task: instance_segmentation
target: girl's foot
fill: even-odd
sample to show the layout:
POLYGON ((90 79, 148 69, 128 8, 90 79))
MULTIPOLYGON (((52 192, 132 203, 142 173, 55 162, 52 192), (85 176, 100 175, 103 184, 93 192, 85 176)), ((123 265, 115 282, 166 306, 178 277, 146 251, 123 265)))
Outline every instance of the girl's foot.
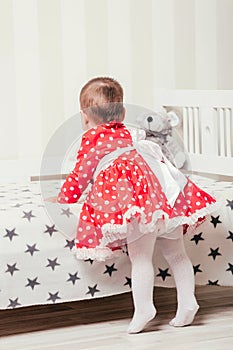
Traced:
POLYGON ((142 312, 135 312, 132 320, 128 328, 128 333, 131 334, 138 333, 142 331, 148 323, 150 321, 156 316, 156 310, 154 306, 152 306, 151 309, 145 310, 142 312))
POLYGON ((177 327, 181 327, 189 325, 193 322, 195 316, 199 308, 199 306, 196 302, 191 308, 186 308, 181 311, 178 311, 176 317, 171 320, 169 324, 172 326, 177 327))

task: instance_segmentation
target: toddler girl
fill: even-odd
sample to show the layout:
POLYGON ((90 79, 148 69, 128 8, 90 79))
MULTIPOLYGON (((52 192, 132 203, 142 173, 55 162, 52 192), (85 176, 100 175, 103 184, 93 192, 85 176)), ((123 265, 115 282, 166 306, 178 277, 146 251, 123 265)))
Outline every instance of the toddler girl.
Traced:
POLYGON ((76 254, 79 259, 92 259, 103 260, 111 258, 118 253, 120 248, 127 242, 129 257, 132 264, 132 290, 134 306, 134 314, 128 330, 129 333, 136 333, 141 331, 151 319, 155 317, 156 311, 153 301, 154 274, 152 260, 155 242, 157 242, 173 273, 176 284, 178 307, 175 317, 169 324, 177 327, 191 324, 199 307, 194 295, 194 275, 192 265, 185 251, 183 240, 183 225, 194 225, 201 218, 213 211, 215 200, 208 194, 199 188, 168 162, 157 145, 149 141, 141 141, 137 143, 133 143, 130 133, 124 125, 125 110, 123 106, 123 90, 118 82, 110 78, 96 78, 89 81, 81 90, 80 99, 82 126, 85 131, 77 157, 76 165, 64 183, 58 196, 58 203, 76 203, 89 184, 91 186, 81 210, 76 239, 76 254))

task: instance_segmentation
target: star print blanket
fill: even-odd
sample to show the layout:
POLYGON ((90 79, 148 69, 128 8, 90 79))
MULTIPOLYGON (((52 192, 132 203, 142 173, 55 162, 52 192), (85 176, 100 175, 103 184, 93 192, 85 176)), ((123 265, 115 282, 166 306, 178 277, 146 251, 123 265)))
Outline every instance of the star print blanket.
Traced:
MULTIPOLYGON (((73 206, 60 205, 57 215, 62 218, 61 222, 67 229, 65 233, 63 226, 55 224, 45 207, 41 197, 41 191, 39 182, 31 182, 29 183, 12 183, 0 185, 0 309, 13 308, 32 305, 62 302, 100 297, 118 294, 129 291, 131 286, 130 271, 131 266, 127 253, 127 249, 123 249, 119 257, 105 262, 94 262, 90 259, 85 261, 76 260, 74 256, 74 241, 73 237, 81 204, 73 206)), ((216 197, 221 204, 220 209, 199 226, 195 232, 188 232, 185 236, 185 242, 188 253, 192 261, 196 280, 196 284, 233 286, 233 183, 227 182, 219 182, 197 176, 191 176, 191 179, 208 192, 216 197)), ((155 278, 155 285, 159 286, 172 287, 174 283, 169 267, 156 248, 154 256, 155 278)), ((51 195, 57 192, 61 185, 59 181, 50 181, 51 195)))

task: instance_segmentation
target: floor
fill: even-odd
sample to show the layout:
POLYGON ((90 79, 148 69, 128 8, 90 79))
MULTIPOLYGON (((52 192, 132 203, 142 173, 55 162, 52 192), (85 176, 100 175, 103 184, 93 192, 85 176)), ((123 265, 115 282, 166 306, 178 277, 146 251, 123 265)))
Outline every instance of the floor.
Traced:
POLYGON ((180 328, 175 328, 168 325, 169 320, 174 316, 176 304, 175 290, 155 287, 155 301, 158 312, 157 316, 141 334, 129 335, 125 332, 132 314, 132 302, 130 293, 105 298, 60 304, 22 308, 11 310, 0 310, 0 350, 7 350, 40 350, 95 350, 109 350, 146 349, 164 350, 168 349, 177 350, 228 350, 233 349, 233 287, 208 286, 201 286, 196 288, 196 293, 200 308, 194 322, 191 326, 180 328))

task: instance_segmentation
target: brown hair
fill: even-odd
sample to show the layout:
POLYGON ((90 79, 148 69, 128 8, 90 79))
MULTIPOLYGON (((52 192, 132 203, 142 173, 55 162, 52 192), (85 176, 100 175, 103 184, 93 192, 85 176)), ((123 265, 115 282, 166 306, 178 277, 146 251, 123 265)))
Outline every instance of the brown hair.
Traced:
POLYGON ((115 120, 121 120, 121 117, 124 111, 123 102, 123 90, 120 84, 115 80, 111 78, 107 77, 98 77, 93 79, 92 79, 85 84, 80 93, 80 106, 83 111, 97 123, 105 122, 109 122, 115 120))

